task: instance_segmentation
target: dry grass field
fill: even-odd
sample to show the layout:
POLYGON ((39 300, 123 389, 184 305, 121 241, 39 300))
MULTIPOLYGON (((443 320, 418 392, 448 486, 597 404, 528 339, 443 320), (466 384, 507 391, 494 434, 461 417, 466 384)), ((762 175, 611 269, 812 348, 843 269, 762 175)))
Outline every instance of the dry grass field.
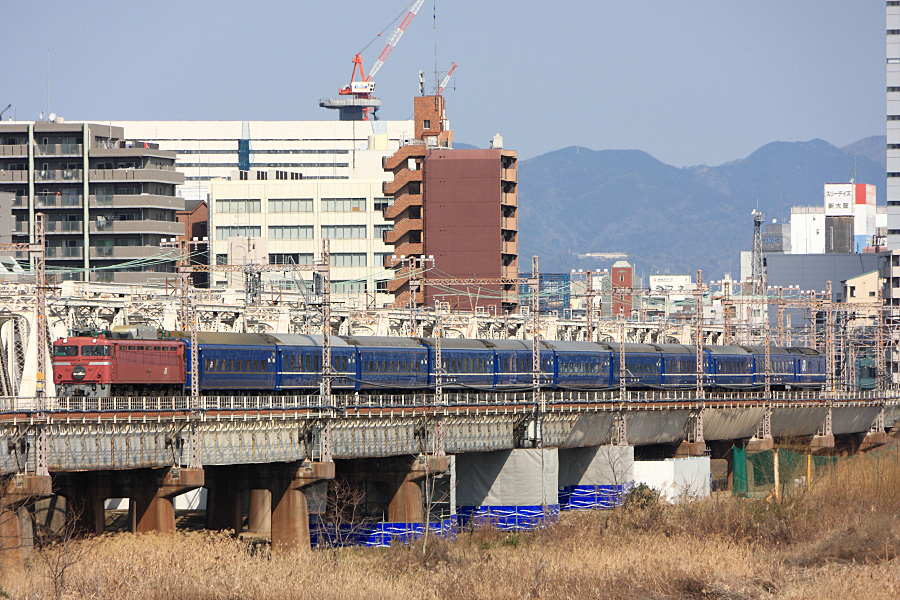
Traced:
POLYGON ((511 534, 485 529, 461 534, 455 543, 432 539, 386 549, 343 549, 310 551, 283 557, 270 557, 267 545, 255 545, 220 534, 180 533, 174 536, 118 534, 60 544, 37 552, 23 571, 4 573, 2 589, 11 598, 224 599, 376 598, 471 599, 589 598, 612 599, 899 598, 900 590, 900 465, 892 461, 864 456, 841 464, 809 490, 797 489, 778 502, 720 497, 665 506, 644 497, 617 511, 568 513, 556 525, 541 531, 511 534))

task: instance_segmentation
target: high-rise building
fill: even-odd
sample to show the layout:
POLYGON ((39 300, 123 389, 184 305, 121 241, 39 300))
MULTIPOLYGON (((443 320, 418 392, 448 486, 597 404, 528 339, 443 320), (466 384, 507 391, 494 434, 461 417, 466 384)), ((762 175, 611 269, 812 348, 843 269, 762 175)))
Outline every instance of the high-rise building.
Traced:
POLYGON ((886 103, 887 123, 886 132, 887 188, 886 193, 888 209, 888 226, 887 246, 889 250, 900 250, 900 2, 888 0, 886 4, 886 103))
POLYGON ((451 149, 452 133, 445 117, 443 96, 416 96, 414 106, 416 138, 384 160, 384 170, 393 174, 393 179, 383 185, 385 195, 393 197, 393 204, 385 209, 384 216, 393 222, 393 228, 385 234, 385 242, 394 247, 384 266, 395 269, 394 279, 388 282, 388 288, 394 294, 395 306, 408 306, 414 291, 416 305, 433 306, 436 301, 464 310, 489 309, 512 312, 517 306, 517 283, 454 286, 446 289, 425 285, 424 289, 410 289, 410 279, 431 278, 518 278, 517 176, 517 154, 504 148, 498 135, 491 148, 483 150, 451 149), (433 267, 433 274, 419 273, 425 266, 433 267))
MULTIPOLYGON (((184 234, 184 227, 177 219, 177 212, 184 209, 184 199, 175 196, 175 187, 184 183, 184 176, 175 170, 175 153, 159 149, 156 144, 126 138, 122 127, 89 123, 66 123, 60 121, 8 122, 0 124, 0 191, 13 192, 14 242, 33 241, 35 213, 45 213, 46 254, 48 273, 60 279, 130 283, 161 283, 176 270, 171 254, 160 249, 161 242, 184 234)), ((27 253, 21 253, 20 259, 27 259, 27 253)))

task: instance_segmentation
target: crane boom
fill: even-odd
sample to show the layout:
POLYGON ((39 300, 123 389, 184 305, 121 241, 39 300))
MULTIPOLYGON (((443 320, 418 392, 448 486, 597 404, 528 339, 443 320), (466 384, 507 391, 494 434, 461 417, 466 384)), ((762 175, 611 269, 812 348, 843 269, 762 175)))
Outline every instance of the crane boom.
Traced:
POLYGON ((425 0, 414 0, 409 7, 402 21, 392 33, 387 43, 378 58, 373 65, 369 73, 364 79, 364 81, 370 81, 382 66, 423 4, 425 0))
POLYGON ((452 75, 458 66, 457 63, 453 62, 450 69, 442 81, 441 81, 437 90, 437 95, 442 95, 442 93, 449 81, 452 75))
POLYGON ((0 112, 0 118, 2 118, 3 114, 5 114, 12 106, 13 105, 9 104, 1 111, 0 112))

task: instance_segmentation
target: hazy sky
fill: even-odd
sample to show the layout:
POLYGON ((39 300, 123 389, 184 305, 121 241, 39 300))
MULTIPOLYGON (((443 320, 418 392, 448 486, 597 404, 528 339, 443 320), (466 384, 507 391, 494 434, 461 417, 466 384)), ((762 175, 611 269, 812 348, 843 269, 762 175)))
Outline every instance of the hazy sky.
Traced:
MULTIPOLYGON (((383 119, 410 119, 420 68, 432 86, 436 48, 438 70, 446 71, 453 60, 460 65, 446 95, 449 118, 457 141, 484 146, 496 131, 524 158, 575 144, 595 149, 638 148, 674 165, 717 164, 743 157, 765 143, 822 138, 839 146, 885 131, 885 8, 882 0, 704 0, 636 1, 428 0, 376 78, 383 119)), ((333 96, 350 78, 352 57, 404 10, 407 0, 253 1, 54 2, 3 0, 0 4, 0 109, 11 103, 17 119, 35 119, 47 106, 47 77, 49 49, 50 109, 70 120, 287 120, 336 119, 335 113, 318 107, 318 98, 333 96)), ((386 39, 387 33, 364 52, 365 67, 370 68, 386 39)))

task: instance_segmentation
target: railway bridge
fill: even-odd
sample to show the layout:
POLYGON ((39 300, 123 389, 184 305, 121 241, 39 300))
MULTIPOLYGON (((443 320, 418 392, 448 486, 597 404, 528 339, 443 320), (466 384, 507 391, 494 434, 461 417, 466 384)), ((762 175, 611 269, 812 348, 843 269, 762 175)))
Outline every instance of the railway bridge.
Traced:
POLYGON ((385 502, 388 523, 422 524, 425 514, 422 482, 453 472, 454 507, 482 508, 478 504, 557 506, 556 490, 579 485, 606 485, 610 476, 610 449, 628 456, 653 450, 659 456, 698 456, 739 442, 749 450, 769 449, 777 439, 789 439, 820 448, 833 447, 836 439, 871 445, 882 442, 885 430, 900 414, 894 392, 861 392, 781 391, 765 395, 752 392, 706 392, 701 399, 694 391, 546 392, 537 400, 531 393, 444 393, 438 403, 432 394, 333 396, 334 405, 323 405, 321 396, 213 396, 191 397, 35 398, 11 397, 0 399, 0 473, 3 477, 0 522, 3 560, 21 561, 21 544, 9 542, 22 535, 16 508, 26 500, 57 494, 65 497, 83 532, 103 532, 105 499, 130 498, 133 531, 175 531, 173 498, 193 489, 206 488, 208 528, 242 530, 243 500, 249 497, 250 524, 269 528, 276 552, 310 545, 308 496, 324 482, 339 476, 371 490, 385 502), (534 480, 536 491, 521 487, 534 480), (526 502, 508 494, 527 495, 526 502))

